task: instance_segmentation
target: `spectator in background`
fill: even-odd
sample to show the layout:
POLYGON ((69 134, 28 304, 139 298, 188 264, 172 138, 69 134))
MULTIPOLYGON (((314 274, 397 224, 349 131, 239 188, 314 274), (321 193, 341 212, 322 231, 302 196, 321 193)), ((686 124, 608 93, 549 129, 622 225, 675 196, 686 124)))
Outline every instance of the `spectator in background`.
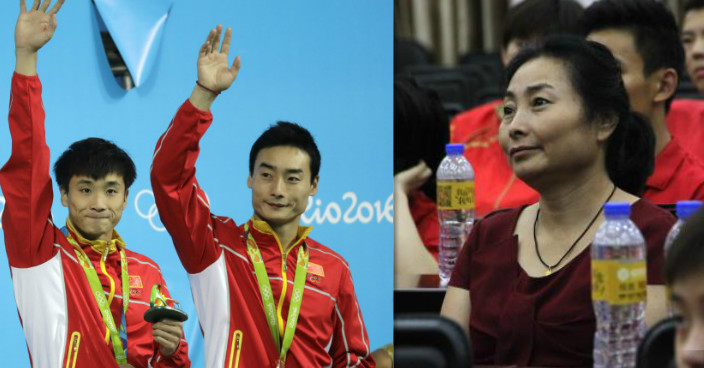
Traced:
POLYGON ((434 274, 438 272, 438 264, 439 224, 436 203, 436 184, 435 173, 445 154, 444 146, 448 141, 448 122, 441 102, 435 92, 419 87, 412 79, 403 77, 395 79, 394 86, 394 266, 395 274, 434 274))
MULTIPOLYGON (((497 110, 502 101, 497 99, 459 114, 451 121, 451 142, 465 144, 465 156, 470 162, 475 170, 476 210, 477 217, 482 217, 493 210, 537 202, 538 194, 514 175, 498 143, 498 133, 500 122, 497 110)), ((504 23, 501 54, 504 66, 521 50, 528 46, 538 44, 543 37, 553 34, 579 34, 578 19, 583 9, 577 2, 570 0, 526 0, 509 10, 504 23)))
POLYGON ((632 203, 632 218, 645 237, 647 249, 647 294, 646 321, 650 324, 664 317, 666 296, 662 281, 663 241, 675 220, 671 214, 637 197, 653 167, 653 133, 648 123, 632 113, 616 60, 604 46, 575 37, 561 37, 547 40, 540 48, 519 54, 509 65, 507 73, 509 84, 503 103, 503 118, 499 131, 500 142, 516 175, 541 194, 538 203, 491 214, 476 222, 460 254, 442 306, 442 314, 457 321, 469 334, 476 363, 498 365, 591 367, 595 320, 591 297, 590 246, 598 228, 603 222, 602 205, 609 200, 632 203))
POLYGON ((685 3, 684 8, 684 16, 682 24, 682 41, 686 55, 686 68, 690 78, 699 92, 704 92, 704 0, 690 0, 685 3))
POLYGON ((678 322, 675 343, 675 352, 677 367, 683 368, 704 367, 704 225, 704 211, 700 211, 687 221, 667 254, 665 262, 665 280, 671 291, 671 299, 678 322))
MULTIPOLYGON (((655 133, 655 168, 647 182, 643 198, 657 204, 672 204, 679 200, 704 199, 704 164, 682 145, 677 136, 671 135, 666 122, 666 115, 676 92, 679 78, 683 71, 684 53, 674 16, 662 3, 654 0, 602 0, 594 3, 584 11, 582 22, 587 39, 598 42, 609 48, 619 62, 632 109, 643 115, 650 121, 655 133)), ((670 125, 679 124, 671 119, 670 125)))
MULTIPOLYGON (((685 52, 685 64, 688 75, 700 95, 704 92, 704 0, 691 0, 684 3, 684 16, 682 24, 682 42, 685 52)), ((704 111, 704 101, 698 99, 689 99, 679 98, 673 101, 671 110, 667 116, 667 122, 670 133, 677 137, 681 145, 704 162, 704 111)))

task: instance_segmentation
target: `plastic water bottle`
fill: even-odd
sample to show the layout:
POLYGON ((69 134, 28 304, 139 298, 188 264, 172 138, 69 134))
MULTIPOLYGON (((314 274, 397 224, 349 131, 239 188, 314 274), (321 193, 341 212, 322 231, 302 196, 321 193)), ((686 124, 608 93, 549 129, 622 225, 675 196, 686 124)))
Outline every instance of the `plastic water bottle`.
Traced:
POLYGON ((689 200, 687 201, 678 201, 676 205, 676 212, 678 219, 669 232, 666 239, 664 248, 666 255, 669 250, 672 244, 679 233, 686 219, 698 211, 702 206, 702 201, 694 200, 689 200))
POLYGON ((647 278, 645 241, 640 231, 630 219, 630 204, 623 202, 608 202, 603 209, 607 220, 599 227, 591 247, 592 297, 596 320, 596 331, 594 339, 594 367, 635 367, 637 347, 646 330, 645 319, 645 309, 647 278))
MULTIPOLYGON (((675 239, 678 235, 683 225, 689 217, 697 212, 702 206, 702 201, 694 200, 689 200, 687 201, 678 201, 676 205, 676 212, 678 219, 669 232, 666 238, 664 249, 666 257, 675 239)), ((673 311, 669 299, 670 292, 668 288, 667 311, 669 316, 673 316, 673 311)))
POLYGON ((473 225, 475 212, 474 181, 474 172, 470 164, 463 156, 464 144, 446 144, 446 151, 447 155, 441 162, 437 171, 437 203, 440 226, 439 253, 439 265, 440 287, 446 287, 454 268, 456 259, 463 244, 473 225))

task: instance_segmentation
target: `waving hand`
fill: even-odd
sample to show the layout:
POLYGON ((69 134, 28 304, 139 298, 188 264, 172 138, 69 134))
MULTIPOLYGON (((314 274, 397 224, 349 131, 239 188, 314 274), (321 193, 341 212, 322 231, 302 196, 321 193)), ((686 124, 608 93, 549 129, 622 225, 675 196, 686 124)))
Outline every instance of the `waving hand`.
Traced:
POLYGON ((65 0, 58 0, 51 9, 47 11, 52 0, 44 0, 40 4, 40 0, 34 0, 30 10, 27 12, 25 0, 20 0, 20 13, 16 24, 15 33, 15 44, 17 60, 17 71, 23 74, 36 74, 36 52, 51 39, 57 26, 56 14, 63 4, 65 0))

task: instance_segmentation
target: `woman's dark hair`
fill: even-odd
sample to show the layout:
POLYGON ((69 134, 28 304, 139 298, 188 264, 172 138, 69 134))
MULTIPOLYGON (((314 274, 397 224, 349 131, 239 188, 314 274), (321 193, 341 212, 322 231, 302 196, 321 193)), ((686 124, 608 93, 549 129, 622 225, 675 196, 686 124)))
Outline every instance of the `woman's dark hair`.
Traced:
POLYGON ((445 154, 445 145, 449 140, 448 119, 438 95, 433 91, 420 87, 412 78, 403 76, 395 78, 394 85, 394 175, 400 172, 418 164, 420 160, 424 161, 432 171, 432 175, 421 188, 426 195, 435 200, 436 194, 435 172, 445 154))
POLYGON ((644 189, 646 180, 652 172, 654 164, 654 133, 650 124, 645 118, 631 111, 628 96, 621 77, 621 72, 617 62, 608 49, 603 45, 572 36, 554 36, 546 39, 543 45, 522 52, 514 58, 507 68, 507 82, 511 80, 516 71, 525 63, 539 57, 555 58, 564 64, 573 88, 581 98, 586 119, 591 122, 601 119, 617 119, 617 126, 607 141, 606 152, 606 170, 611 180, 620 188, 639 197, 644 189))
POLYGON ((69 181, 75 176, 86 176, 96 180, 102 179, 109 174, 115 174, 123 178, 126 190, 130 188, 136 177, 136 169, 134 163, 127 153, 112 142, 99 138, 89 138, 72 143, 68 149, 64 151, 54 164, 54 172, 59 189, 69 192, 69 181))
POLYGON ((675 239, 665 258, 664 271, 666 284, 671 285, 675 282, 699 273, 704 273, 704 208, 688 218, 675 239))

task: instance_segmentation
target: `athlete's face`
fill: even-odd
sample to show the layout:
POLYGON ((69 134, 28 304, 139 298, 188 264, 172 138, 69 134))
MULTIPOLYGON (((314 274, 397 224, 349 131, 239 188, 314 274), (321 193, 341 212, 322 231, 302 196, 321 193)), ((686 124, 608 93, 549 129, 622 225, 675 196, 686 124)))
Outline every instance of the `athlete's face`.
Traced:
POLYGON ((305 210, 309 196, 314 196, 317 192, 318 176, 311 181, 310 158, 306 152, 298 148, 290 146, 275 146, 263 149, 257 154, 252 174, 248 178, 248 187, 252 189, 252 201, 255 219, 267 221, 270 225, 279 226, 294 223, 298 224, 301 215, 305 210))
POLYGON ((91 240, 104 240, 109 241, 112 237, 113 229, 120 220, 122 212, 126 208, 128 191, 125 187, 123 178, 115 174, 109 174, 103 178, 96 180, 86 176, 72 176, 68 186, 68 191, 61 189, 61 204, 69 209, 69 218, 78 232, 85 238, 91 240))

